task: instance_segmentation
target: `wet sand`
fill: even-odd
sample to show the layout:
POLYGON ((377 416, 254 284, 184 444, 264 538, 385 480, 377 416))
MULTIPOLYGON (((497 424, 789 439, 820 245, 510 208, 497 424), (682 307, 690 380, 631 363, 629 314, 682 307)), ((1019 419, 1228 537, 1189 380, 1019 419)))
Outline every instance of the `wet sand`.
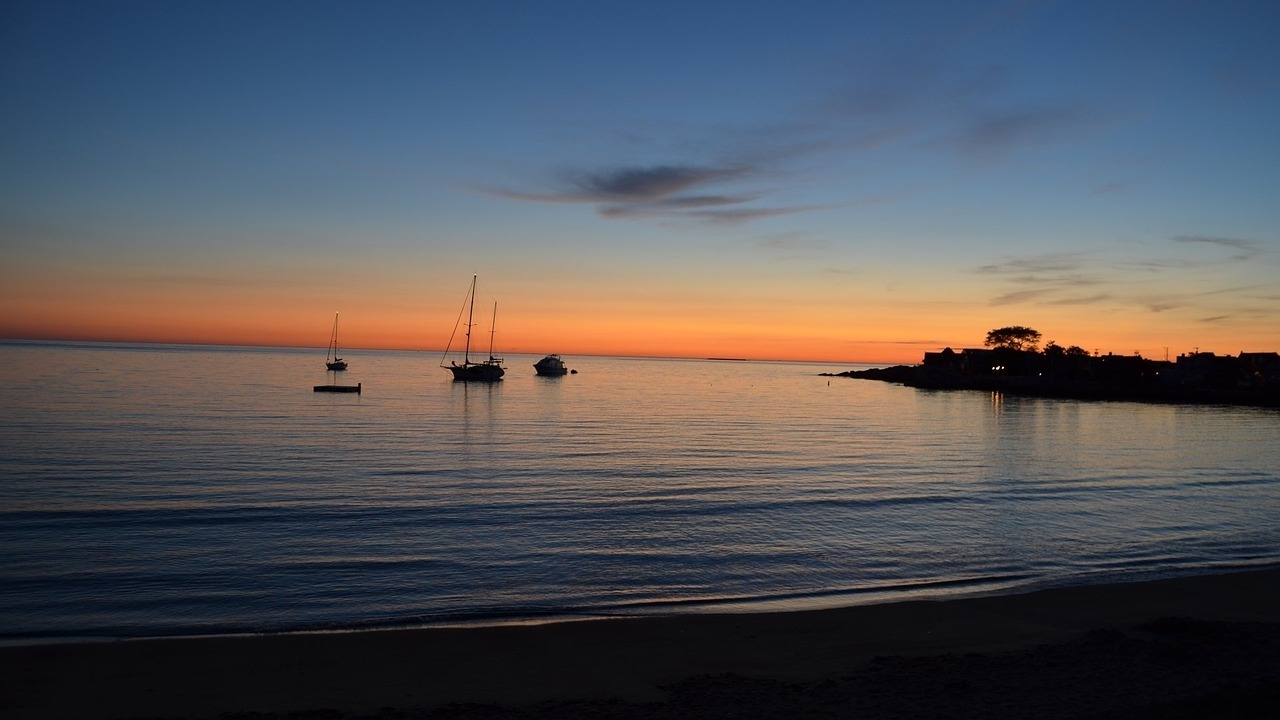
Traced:
POLYGON ((916 601, 818 611, 598 620, 519 626, 152 640, 0 648, 0 716, 17 720, 32 718, 428 718, 893 718, 1273 717, 1280 701, 1280 567, 1265 570, 946 601, 916 601))

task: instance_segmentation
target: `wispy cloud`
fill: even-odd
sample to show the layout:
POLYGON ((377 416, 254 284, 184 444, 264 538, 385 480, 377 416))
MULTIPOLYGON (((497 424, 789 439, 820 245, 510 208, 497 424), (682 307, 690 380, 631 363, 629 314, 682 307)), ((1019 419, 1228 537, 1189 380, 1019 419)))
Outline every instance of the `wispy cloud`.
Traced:
POLYGON ((1008 258, 974 268, 975 273, 990 278, 994 287, 989 305, 1088 306, 1118 306, 1141 309, 1156 314, 1178 311, 1205 314, 1199 322, 1234 323, 1263 319, 1274 313, 1276 283, 1239 284, 1222 282, 1233 274, 1223 275, 1222 265, 1258 261, 1268 252, 1264 244, 1255 241, 1211 235, 1178 235, 1155 247, 1154 257, 1116 259, 1125 250, 1114 246, 1083 252, 1059 253, 1008 258), (1171 245, 1193 246, 1215 251, 1216 257, 1194 259, 1171 251, 1171 245))
POLYGON ((1081 107, 1071 106, 1054 107, 1035 107, 1015 108, 987 113, 973 121, 952 139, 953 146, 965 156, 985 161, 1003 158, 1016 149, 1028 146, 1040 146, 1053 143, 1074 132, 1087 120, 1087 114, 1081 107))
MULTIPOLYGON (((598 203, 653 203, 659 201, 671 201, 673 195, 707 184, 744 175, 750 171, 747 167, 708 167, 664 165, 617 168, 595 172, 572 171, 563 173, 555 188, 541 192, 520 191, 501 188, 485 188, 489 194, 512 199, 543 202, 598 203)), ((682 198, 688 203, 698 198, 682 198)), ((722 197, 711 202, 724 202, 722 197)))
POLYGON ((1259 252, 1259 247, 1255 242, 1234 238, 1192 235, 1180 235, 1172 239, 1174 243, 1207 245, 1225 248, 1237 251, 1230 257, 1234 260, 1249 260, 1259 252))
POLYGON ((740 208, 725 210, 701 210, 688 213, 690 217, 699 218, 717 224, 735 224, 765 218, 796 214, 820 208, 817 206, 794 206, 792 207, 757 208, 740 208))
POLYGON ((705 192, 712 186, 749 179, 759 173, 752 165, 697 166, 693 165, 655 165, 624 167, 592 172, 578 171, 563 173, 553 189, 541 193, 497 188, 484 189, 489 194, 510 199, 538 202, 553 202, 594 204, 599 215, 611 219, 627 219, 652 217, 685 218, 717 224, 735 224, 757 219, 804 212, 816 206, 750 207, 764 196, 763 192, 715 193, 705 192))
POLYGON ((1085 255, 1081 253, 1055 253, 1050 254, 1008 259, 1001 262, 981 266, 976 270, 981 274, 1004 275, 1021 275, 1028 274, 1074 272, 1084 266, 1085 255))
POLYGON ((734 196, 722 195, 718 196, 701 195, 667 198, 663 198, 650 202, 645 201, 604 204, 599 204, 598 211, 602 216, 612 218, 631 218, 673 214, 740 204, 754 200, 756 196, 744 195, 734 196))
POLYGON ((1086 255, 1078 253, 1060 253, 1020 258, 1012 258, 1000 263, 990 264, 977 268, 976 273, 996 277, 1001 282, 1014 288, 995 297, 988 303, 992 306, 1019 304, 1042 300, 1047 303, 1060 304, 1081 304, 1085 301, 1077 294, 1063 297, 1061 293, 1077 291, 1081 288, 1095 286, 1103 282, 1100 278, 1090 273, 1086 255))
POLYGON ((752 246, 759 251, 769 253, 770 257, 782 259, 792 259, 813 257, 824 253, 829 250, 829 242, 799 233, 785 233, 783 234, 774 234, 756 238, 752 242, 752 246))
POLYGON ((620 168, 602 172, 580 174, 571 180, 576 189, 574 196, 595 202, 648 202, 669 198, 673 195, 698 186, 721 180, 739 177, 749 172, 749 168, 737 167, 701 167, 664 165, 666 166, 620 168))
POLYGON ((1056 305, 1091 305, 1109 301, 1114 297, 1106 293, 1093 294, 1095 295, 1065 297, 1047 301, 1047 304, 1056 305))
MULTIPOLYGON (((548 173, 541 187, 488 187, 483 191, 498 197, 529 202, 581 203, 594 205, 598 215, 609 219, 676 218, 716 224, 739 223, 806 212, 819 207, 770 201, 780 188, 809 173, 846 178, 859 177, 865 163, 884 163, 883 153, 893 153, 909 165, 916 161, 901 155, 943 154, 985 164, 1018 152, 1071 137, 1090 121, 1091 108, 1071 100, 1031 106, 1010 99, 1006 67, 955 67, 939 58, 921 60, 918 52, 904 52, 896 57, 850 69, 850 80, 833 89, 826 99, 782 109, 780 118, 754 124, 714 123, 699 127, 677 126, 666 132, 626 133, 625 151, 640 157, 661 156, 668 160, 548 173), (773 189, 759 186, 767 177, 773 189)), ((919 179, 876 188, 869 196, 865 185, 852 192, 864 195, 833 200, 830 205, 851 208, 893 203, 920 192, 930 181, 919 179)))
POLYGON ((999 306, 1025 303, 1042 297, 1051 292, 1047 287, 1042 289, 1029 289, 1009 292, 992 299, 988 304, 994 307, 999 306))
POLYGON ((1026 149, 1055 144, 1078 136, 1095 125, 1100 113, 1096 106, 1076 98, 1064 97, 1033 104, 1025 102, 1016 95, 1015 70, 1005 65, 967 65, 949 61, 945 54, 932 57, 915 49, 862 69, 857 79, 838 90, 827 107, 826 119, 858 137, 883 137, 897 143, 903 150, 954 153, 969 161, 985 164, 1000 160, 1026 149))

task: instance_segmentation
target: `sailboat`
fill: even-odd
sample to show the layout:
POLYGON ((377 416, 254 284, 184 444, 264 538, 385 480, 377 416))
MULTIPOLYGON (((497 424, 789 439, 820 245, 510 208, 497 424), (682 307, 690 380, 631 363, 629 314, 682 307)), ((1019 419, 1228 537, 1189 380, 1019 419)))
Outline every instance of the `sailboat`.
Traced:
MULTIPOLYGON (((468 295, 469 304, 468 309, 468 319, 463 363, 460 365, 453 361, 448 365, 441 364, 441 366, 451 371, 455 381, 475 381, 490 382, 500 380, 505 373, 501 364, 503 359, 493 357, 493 329, 491 324, 489 356, 487 360, 476 362, 471 361, 469 355, 473 322, 475 295, 477 276, 473 274, 473 280, 468 295)), ((496 312, 497 306, 495 302, 492 322, 496 325, 496 312)))
POLYGON ((348 367, 348 363, 338 356, 338 313, 335 311, 335 319, 326 358, 326 365, 329 371, 345 371, 348 367))

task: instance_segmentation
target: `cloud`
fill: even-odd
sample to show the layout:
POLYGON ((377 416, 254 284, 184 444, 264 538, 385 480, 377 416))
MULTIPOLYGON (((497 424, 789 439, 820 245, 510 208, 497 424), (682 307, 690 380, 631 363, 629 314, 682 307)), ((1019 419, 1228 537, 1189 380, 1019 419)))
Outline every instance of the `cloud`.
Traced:
MULTIPOLYGON (((1017 305, 1058 306, 1100 306, 1111 305, 1142 309, 1157 314, 1176 310, 1185 312, 1214 313, 1212 321, 1240 321, 1247 308, 1241 304, 1246 300, 1267 302, 1275 284, 1223 285, 1216 273, 1204 269, 1206 263, 1177 258, 1130 259, 1118 262, 1112 258, 1115 248, 1104 251, 1059 253, 1009 258, 975 268, 974 273, 991 278, 994 296, 987 303, 993 307, 1017 305), (1082 288, 1095 288, 1088 293, 1082 288)), ((1173 238, 1173 242, 1194 244, 1233 251, 1232 262, 1246 259, 1263 250, 1255 242, 1230 238, 1186 235, 1173 238)))
POLYGON ((1092 123, 1097 112, 1091 105, 1067 98, 1039 104, 1027 104, 1015 96, 1015 69, 1004 65, 970 65, 948 61, 945 57, 922 58, 919 53, 908 53, 864 69, 859 80, 839 90, 829 107, 829 120, 858 137, 876 137, 901 143, 906 150, 948 151, 982 163, 996 160, 1024 148, 1054 143, 1070 137, 1092 123))
POLYGON ((756 196, 749 195, 731 196, 725 195, 717 196, 703 195, 667 198, 652 202, 642 202, 607 204, 601 204, 597 210, 600 215, 609 218, 631 218, 685 213, 689 214, 694 210, 740 204, 755 200, 756 196))
POLYGON ((1108 282, 1105 266, 1096 258, 1085 252, 1059 253, 1008 259, 1002 262, 980 266, 974 271, 978 274, 990 276, 1007 287, 988 302, 989 306, 1029 304, 1060 306, 1093 305, 1117 301, 1112 292, 1081 293, 1081 289, 1098 287, 1108 282))
POLYGON ((823 254, 829 249, 830 245, 827 241, 813 238, 801 233, 785 233, 783 234, 772 234, 754 239, 751 244, 756 250, 769 253, 771 257, 783 259, 810 258, 823 254))
POLYGON ((600 216, 611 219, 628 219, 652 217, 678 217, 718 224, 735 224, 758 219, 805 212, 818 206, 762 207, 740 207, 761 199, 764 193, 700 193, 696 191, 711 185, 746 179, 759 173, 752 165, 699 166, 693 165, 653 165, 624 167, 592 172, 578 171, 563 173, 557 189, 546 192, 531 192, 494 188, 483 189, 489 194, 509 199, 537 202, 594 203, 600 216))
MULTIPOLYGON (((778 116, 748 123, 724 121, 702 125, 649 123, 604 131, 638 162, 552 173, 532 187, 486 188, 487 194, 519 201, 592 204, 601 218, 616 219, 676 218, 716 224, 739 223, 806 212, 817 207, 768 200, 777 191, 753 186, 766 176, 782 187, 803 175, 803 187, 835 178, 851 197, 830 200, 830 206, 852 208, 891 203, 927 191, 936 182, 932 175, 906 179, 898 172, 872 186, 861 178, 881 179, 886 161, 896 168, 911 168, 940 154, 983 163, 1074 137, 1093 122, 1098 110, 1072 98, 1052 98, 1030 105, 1017 96, 1016 67, 951 61, 952 40, 937 37, 925 47, 904 47, 888 56, 868 57, 846 65, 826 94, 781 110, 778 116), (878 187, 873 196, 858 200, 870 187, 878 187)), ((1007 24, 1020 14, 987 16, 973 27, 1007 24)))
POLYGON ((1095 295, 1084 296, 1066 297, 1048 301, 1046 304, 1055 305, 1086 305, 1099 303, 1108 301, 1112 299, 1112 295, 1105 293, 1093 294, 1095 295))
MULTIPOLYGON (((1138 302, 1154 313, 1159 313, 1174 309, 1205 306, 1228 307, 1232 310, 1232 317, 1239 317, 1245 314, 1253 314, 1240 301, 1244 299, 1256 300, 1261 299, 1265 301, 1270 299, 1250 292, 1269 285, 1248 285, 1247 286, 1215 287, 1208 289, 1175 293, 1166 293, 1152 297, 1141 298, 1138 302)), ((1258 314, 1262 317, 1269 317, 1273 310, 1261 309, 1258 314)), ((1229 316, 1224 315, 1213 319, 1221 319, 1229 316)))
POLYGON ((1165 259, 1155 259, 1123 262, 1118 264, 1118 267, 1149 273, 1156 273, 1171 270, 1186 269, 1196 267, 1196 263, 1186 259, 1163 258, 1165 259))
POLYGON ((781 117, 750 124, 719 122, 699 127, 675 126, 671 136, 620 130, 627 151, 640 153, 641 162, 549 173, 541 187, 483 187, 492 196, 519 201, 593 204, 601 218, 616 219, 676 218, 715 224, 733 224, 807 212, 824 206, 853 208, 897 202, 926 190, 933 180, 898 181, 859 201, 855 195, 867 193, 865 185, 827 206, 767 203, 774 190, 752 186, 766 176, 783 187, 795 177, 812 173, 821 178, 860 178, 872 172, 867 163, 881 167, 887 155, 904 167, 915 166, 917 154, 957 154, 984 163, 1027 148, 1059 141, 1079 131, 1093 113, 1085 105, 1066 100, 1035 105, 1020 104, 1010 96, 1010 69, 998 66, 958 66, 941 57, 923 57, 907 48, 895 56, 850 67, 848 79, 823 98, 785 110, 781 117), (663 162, 642 162, 648 153, 667 159, 663 162))
POLYGON ((1033 275, 1046 273, 1053 274, 1075 272, 1084 266, 1083 260, 1085 256, 1081 253, 1054 253, 1043 255, 1010 259, 1002 262, 981 266, 976 271, 981 274, 1004 275, 1025 275, 1029 273, 1033 275))
POLYGON ((1074 98, 1059 98, 1035 104, 1027 103, 1017 95, 1017 68, 999 64, 972 65, 952 59, 941 44, 932 48, 903 48, 901 53, 859 66, 856 78, 838 89, 822 108, 822 119, 845 137, 860 139, 854 148, 872 150, 894 143, 909 154, 917 151, 958 153, 964 158, 986 164, 1018 151, 1068 140, 1096 122, 1098 111, 1094 105, 1074 98))
POLYGON ((989 114, 971 123, 952 139, 952 145, 961 153, 970 157, 984 160, 999 159, 1020 146, 1049 144, 1072 132, 1086 120, 1086 113, 1079 107, 1064 106, 1060 107, 1036 107, 1007 110, 989 114))
MULTIPOLYGON (((1014 285, 1017 289, 1004 293, 991 300, 989 304, 994 306, 1029 302, 1067 291, 1099 285, 1102 280, 1086 272, 1085 255, 1078 253, 1060 253, 1046 255, 1012 259, 999 263, 982 266, 975 271, 979 274, 995 276, 1004 282, 1014 285)), ((1054 304, 1072 304, 1081 300, 1078 296, 1045 300, 1054 304)))
POLYGON ((1186 244, 1198 244, 1214 246, 1232 249, 1238 251, 1230 258, 1241 261, 1249 260, 1259 252, 1259 248, 1257 244, 1250 241, 1232 238, 1191 235, 1182 235, 1173 237, 1172 242, 1186 244))
POLYGON ((992 299, 988 304, 991 306, 999 306, 1024 303, 1041 297, 1050 292, 1050 289, 1032 289, 1010 292, 992 299))
POLYGON ((515 191, 498 188, 484 188, 487 193, 505 198, 541 202, 600 203, 623 203, 652 202, 668 198, 672 195, 701 185, 746 174, 750 170, 740 167, 706 167, 659 165, 644 167, 625 167, 591 173, 578 171, 562 173, 561 189, 544 192, 515 191))
POLYGON ((741 208, 726 210, 702 210, 688 213, 689 216, 701 219, 717 224, 736 224, 758 219, 781 216, 810 211, 818 208, 820 206, 793 206, 795 207, 755 208, 741 208))
MULTIPOLYGON (((1034 304, 1050 306, 1093 305, 1108 303, 1144 308, 1154 314, 1187 307, 1202 307, 1207 303, 1233 303, 1243 298, 1266 301, 1275 299, 1264 294, 1274 290, 1275 284, 1221 285, 1213 273, 1198 272, 1205 264, 1182 258, 1151 258, 1116 262, 1105 253, 1072 252, 1010 258, 975 268, 974 273, 992 278, 997 293, 988 303, 992 306, 1034 304), (1139 290, 1156 286, 1165 291, 1150 293, 1139 290), (1174 280, 1158 277, 1167 274, 1176 275, 1174 280), (1084 288, 1097 288, 1096 292, 1080 292, 1084 288), (1181 291, 1166 291, 1167 287, 1179 287, 1181 291)), ((1262 252, 1259 245, 1251 241, 1211 236, 1177 236, 1173 241, 1235 250, 1230 260, 1237 262, 1251 259, 1262 252)))
POLYGON ((602 172, 581 174, 572 181, 578 190, 576 195, 591 201, 614 202, 643 202, 666 198, 681 191, 711 182, 740 176, 749 171, 745 168, 720 168, 680 166, 655 166, 623 168, 602 172))

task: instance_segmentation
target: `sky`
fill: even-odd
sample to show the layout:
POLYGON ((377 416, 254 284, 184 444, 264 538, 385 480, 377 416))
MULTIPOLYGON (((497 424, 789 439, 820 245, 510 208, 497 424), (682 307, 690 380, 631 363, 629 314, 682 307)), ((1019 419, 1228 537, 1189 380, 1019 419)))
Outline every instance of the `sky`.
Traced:
POLYGON ((344 348, 442 349, 449 342, 473 274, 479 277, 477 333, 493 333, 496 354, 519 352, 910 363, 944 347, 979 347, 989 329, 1023 324, 1060 345, 1161 359, 1199 350, 1223 354, 1280 350, 1280 3, 1215 0, 1012 2, 764 2, 431 2, 9 1, 0 17, 0 338, 171 342, 326 347, 336 311, 344 348))

